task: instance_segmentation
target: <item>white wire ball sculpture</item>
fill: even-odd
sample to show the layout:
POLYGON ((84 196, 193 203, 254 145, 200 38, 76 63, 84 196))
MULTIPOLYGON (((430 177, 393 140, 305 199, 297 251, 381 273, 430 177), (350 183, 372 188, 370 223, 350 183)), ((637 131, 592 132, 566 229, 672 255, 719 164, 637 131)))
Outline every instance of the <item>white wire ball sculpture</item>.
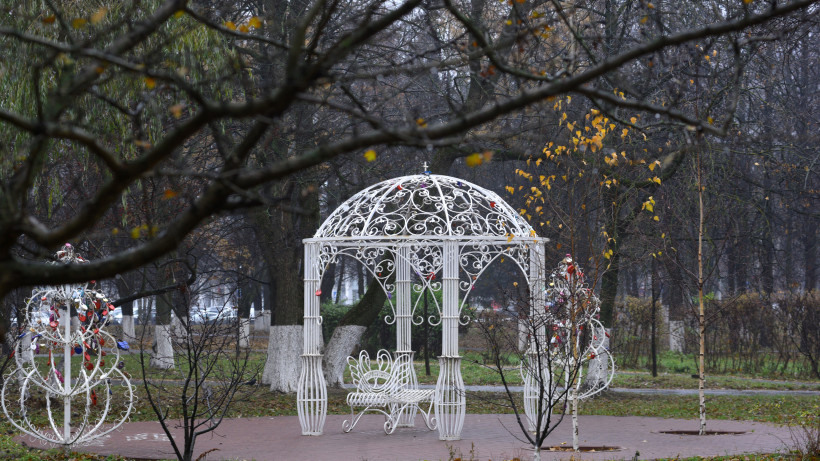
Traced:
POLYGON ((576 387, 580 392, 576 398, 584 399, 600 392, 608 387, 614 376, 614 359, 606 345, 609 335, 599 320, 600 312, 600 300, 586 283, 582 270, 568 253, 551 275, 546 291, 545 322, 548 328, 548 350, 556 358, 555 363, 558 367, 568 370, 578 369, 576 387), (584 367, 590 367, 594 365, 600 367, 605 372, 603 380, 587 383, 587 387, 581 388, 584 367))
MULTIPOLYGON (((120 350, 128 350, 129 346, 126 341, 118 341, 106 330, 115 309, 104 293, 94 288, 95 282, 35 288, 25 305, 25 321, 17 338, 13 352, 16 367, 4 376, 0 401, 4 413, 9 422, 22 432, 40 440, 68 448, 89 443, 120 427, 129 417, 134 408, 135 392, 120 356, 120 350), (40 416, 44 410, 48 420, 47 425, 40 419, 32 420, 31 415, 40 416), (76 310, 78 322, 72 327, 71 308, 76 310)), ((59 264, 80 264, 86 261, 74 251, 69 243, 56 256, 59 264)))

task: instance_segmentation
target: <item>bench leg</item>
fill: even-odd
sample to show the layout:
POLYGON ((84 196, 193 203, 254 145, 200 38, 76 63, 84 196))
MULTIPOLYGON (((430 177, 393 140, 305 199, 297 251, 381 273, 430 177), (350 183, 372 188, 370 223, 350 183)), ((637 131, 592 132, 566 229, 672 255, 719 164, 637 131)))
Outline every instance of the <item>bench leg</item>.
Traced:
POLYGON ((413 404, 392 404, 388 406, 390 411, 387 415, 387 420, 384 425, 384 430, 387 435, 392 434, 399 425, 403 415, 408 411, 408 408, 413 404))
POLYGON ((425 424, 429 430, 435 430, 437 427, 437 421, 432 411, 433 409, 433 401, 431 400, 426 411, 424 409, 421 405, 417 405, 418 411, 423 414, 425 424))
POLYGON ((384 414, 386 419, 385 426, 391 421, 391 416, 386 412, 379 406, 370 405, 361 410, 358 414, 355 414, 354 406, 351 406, 351 419, 343 421, 343 431, 348 434, 357 424, 365 413, 369 411, 378 412, 384 414))
POLYGON ((364 411, 360 412, 359 415, 355 414, 353 406, 351 404, 351 419, 343 421, 343 432, 348 433, 353 429, 358 422, 362 415, 363 415, 364 411))

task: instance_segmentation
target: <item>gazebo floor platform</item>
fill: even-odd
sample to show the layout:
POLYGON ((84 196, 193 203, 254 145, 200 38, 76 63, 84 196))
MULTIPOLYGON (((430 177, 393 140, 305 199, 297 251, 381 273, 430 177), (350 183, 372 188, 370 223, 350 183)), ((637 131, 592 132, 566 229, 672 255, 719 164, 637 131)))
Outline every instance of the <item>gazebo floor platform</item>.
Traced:
MULTIPOLYGON (((197 441, 195 458, 206 451, 206 460, 371 460, 446 460, 454 458, 488 460, 530 459, 532 455, 526 444, 515 439, 522 436, 513 415, 467 414, 461 441, 447 442, 438 440, 438 431, 428 431, 418 416, 415 428, 398 428, 393 435, 385 435, 382 425, 385 419, 379 415, 366 415, 352 433, 342 433, 342 421, 350 416, 328 415, 323 435, 316 437, 302 436, 297 416, 226 419, 213 435, 201 436, 197 441)), ((638 459, 728 455, 783 452, 791 438, 788 428, 756 422, 713 420, 706 425, 709 431, 744 432, 740 434, 698 436, 669 434, 661 431, 697 431, 698 420, 667 419, 643 417, 579 416, 580 444, 587 447, 619 447, 617 451, 575 453, 542 451, 542 459, 631 459, 638 453, 638 459)), ((76 451, 118 455, 140 459, 171 459, 175 458, 165 435, 157 422, 125 423, 119 432, 112 433, 93 446, 81 447, 76 451)), ((544 446, 572 447, 570 418, 566 418, 547 439, 544 446)), ((27 438, 20 437, 29 445, 39 446, 27 438)))

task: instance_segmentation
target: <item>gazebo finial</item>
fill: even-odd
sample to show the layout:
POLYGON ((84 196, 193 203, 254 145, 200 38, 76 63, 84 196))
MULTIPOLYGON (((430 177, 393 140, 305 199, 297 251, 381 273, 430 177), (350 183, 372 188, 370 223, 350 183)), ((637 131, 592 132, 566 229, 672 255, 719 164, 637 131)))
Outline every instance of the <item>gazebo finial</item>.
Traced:
POLYGON ((428 164, 425 160, 423 163, 423 174, 430 176, 431 172, 429 169, 428 164))

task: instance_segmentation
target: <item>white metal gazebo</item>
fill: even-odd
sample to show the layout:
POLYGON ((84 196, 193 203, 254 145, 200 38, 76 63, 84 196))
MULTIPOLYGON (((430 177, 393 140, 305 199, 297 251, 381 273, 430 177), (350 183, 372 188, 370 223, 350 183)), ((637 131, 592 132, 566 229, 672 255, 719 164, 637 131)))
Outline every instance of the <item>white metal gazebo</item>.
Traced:
MULTIPOLYGON (((301 372, 297 392, 297 405, 303 435, 320 435, 323 430, 327 408, 326 384, 322 369, 322 336, 319 294, 320 281, 327 267, 341 256, 354 258, 364 265, 385 291, 392 313, 384 321, 396 324, 397 340, 396 358, 412 365, 411 326, 427 321, 434 325, 442 324, 442 348, 435 397, 435 412, 440 440, 456 440, 460 438, 465 415, 465 392, 461 374, 458 341, 458 326, 470 320, 460 312, 476 282, 487 267, 497 259, 510 259, 520 268, 530 285, 531 309, 543 309, 545 276, 544 247, 545 239, 538 237, 532 227, 496 193, 460 179, 426 172, 387 180, 364 189, 339 206, 324 222, 313 237, 305 240, 305 268, 304 341, 301 372), (425 290, 442 291, 442 304, 433 296, 436 313, 424 319, 412 304, 411 290, 420 293, 425 290)), ((413 425, 411 416, 401 425, 413 425)))

